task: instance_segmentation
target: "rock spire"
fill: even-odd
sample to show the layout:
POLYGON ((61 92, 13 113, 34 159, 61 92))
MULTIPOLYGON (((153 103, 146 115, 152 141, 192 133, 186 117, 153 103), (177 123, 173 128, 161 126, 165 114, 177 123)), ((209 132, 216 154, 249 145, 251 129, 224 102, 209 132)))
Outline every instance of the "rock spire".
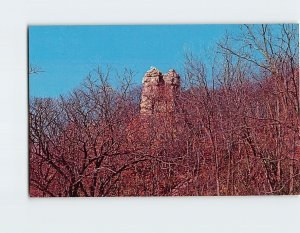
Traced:
POLYGON ((141 114, 149 114, 162 113, 175 112, 175 100, 180 87, 180 78, 174 69, 169 70, 167 74, 162 74, 157 68, 151 67, 145 74, 143 80, 143 86, 141 99, 140 106, 140 110, 141 114))

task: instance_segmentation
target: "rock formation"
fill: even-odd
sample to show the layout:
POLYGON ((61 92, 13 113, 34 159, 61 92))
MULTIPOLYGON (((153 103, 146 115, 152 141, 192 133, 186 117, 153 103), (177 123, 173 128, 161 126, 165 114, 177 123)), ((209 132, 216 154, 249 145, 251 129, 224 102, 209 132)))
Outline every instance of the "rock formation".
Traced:
POLYGON ((143 86, 140 107, 140 113, 143 114, 166 113, 175 112, 175 101, 180 85, 180 78, 176 71, 172 69, 166 74, 162 74, 159 70, 152 66, 149 71, 146 72, 143 79, 143 86))

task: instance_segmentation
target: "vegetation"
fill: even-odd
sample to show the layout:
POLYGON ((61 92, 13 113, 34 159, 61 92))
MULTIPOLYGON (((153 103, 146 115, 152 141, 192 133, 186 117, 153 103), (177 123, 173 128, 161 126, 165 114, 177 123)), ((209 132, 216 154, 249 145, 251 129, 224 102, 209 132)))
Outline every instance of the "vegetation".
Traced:
POLYGON ((186 54, 184 67, 185 73, 181 74, 183 86, 176 99, 176 112, 141 116, 139 111, 140 87, 132 85, 133 72, 129 70, 123 71, 119 88, 115 88, 108 82, 112 78, 109 71, 105 72, 99 69, 87 78, 82 86, 70 94, 56 99, 34 98, 30 100, 29 125, 30 196, 113 196, 226 195, 269 195, 300 194, 300 150, 299 125, 300 115, 299 92, 299 35, 298 28, 292 25, 271 26, 267 25, 243 25, 240 35, 234 37, 227 36, 217 46, 210 63, 203 61, 192 53, 186 54))

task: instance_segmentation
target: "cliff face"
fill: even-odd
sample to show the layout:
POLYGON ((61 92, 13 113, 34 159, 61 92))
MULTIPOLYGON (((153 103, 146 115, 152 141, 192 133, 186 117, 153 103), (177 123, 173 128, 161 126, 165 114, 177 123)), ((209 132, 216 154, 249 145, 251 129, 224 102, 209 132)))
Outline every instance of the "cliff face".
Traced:
POLYGON ((176 96, 180 86, 180 78, 176 71, 172 69, 167 74, 163 74, 156 68, 152 67, 144 76, 143 81, 143 86, 140 107, 140 113, 145 114, 166 113, 175 111, 175 102, 176 96))

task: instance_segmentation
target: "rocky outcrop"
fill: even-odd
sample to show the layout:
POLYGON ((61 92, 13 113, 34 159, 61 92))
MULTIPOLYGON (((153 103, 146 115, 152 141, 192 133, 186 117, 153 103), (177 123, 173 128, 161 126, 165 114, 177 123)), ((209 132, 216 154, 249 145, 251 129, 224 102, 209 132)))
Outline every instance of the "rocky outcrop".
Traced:
POLYGON ((176 98, 180 85, 180 78, 176 71, 172 69, 166 74, 162 74, 159 70, 152 66, 149 71, 146 72, 143 79, 143 86, 140 107, 140 114, 149 114, 160 113, 175 112, 175 102, 176 98))

